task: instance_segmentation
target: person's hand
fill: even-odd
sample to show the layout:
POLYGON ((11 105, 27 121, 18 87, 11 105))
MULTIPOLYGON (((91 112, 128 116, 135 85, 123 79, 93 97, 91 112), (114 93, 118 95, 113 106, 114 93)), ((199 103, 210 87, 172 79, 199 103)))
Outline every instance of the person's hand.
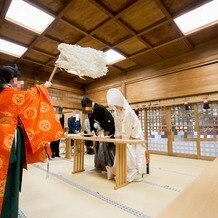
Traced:
POLYGON ((108 136, 110 132, 109 131, 105 131, 104 134, 106 136, 108 136))
POLYGON ((97 122, 94 123, 94 128, 98 130, 102 129, 101 128, 99 123, 97 122))
POLYGON ((47 81, 43 84, 48 88, 52 86, 52 83, 49 81, 47 81))

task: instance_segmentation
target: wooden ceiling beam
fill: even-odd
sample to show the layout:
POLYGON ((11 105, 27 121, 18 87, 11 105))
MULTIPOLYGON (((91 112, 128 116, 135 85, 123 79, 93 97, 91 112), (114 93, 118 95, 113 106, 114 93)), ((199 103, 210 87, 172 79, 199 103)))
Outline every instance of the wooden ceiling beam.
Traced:
POLYGON ((143 0, 139 0, 137 1, 136 1, 130 5, 128 5, 128 7, 116 14, 114 17, 116 19, 120 18, 124 13, 128 12, 128 10, 129 10, 134 6, 138 4, 139 2, 143 3, 145 1, 143 0))
POLYGON ((162 19, 146 27, 137 34, 139 36, 140 36, 149 32, 152 31, 152 30, 157 28, 163 25, 166 25, 171 23, 173 18, 169 19, 162 19))
POLYGON ((169 12, 160 0, 153 0, 162 12, 166 17, 167 19, 171 19, 172 16, 171 15, 169 12))
MULTIPOLYGON (((141 52, 128 56, 128 58, 133 58, 143 54, 152 50, 154 51, 155 49, 160 48, 167 45, 168 44, 172 44, 170 43, 182 40, 185 40, 186 37, 185 36, 181 36, 181 37, 175 39, 162 44, 154 47, 150 49, 145 50, 141 52)), ((161 55, 160 57, 162 58, 161 55)))
POLYGON ((195 9, 203 5, 212 1, 213 0, 200 0, 196 1, 190 5, 191 4, 189 4, 181 10, 173 15, 174 19, 175 18, 179 16, 183 15, 183 14, 195 9))
POLYGON ((56 58, 56 56, 41 50, 34 48, 31 49, 34 50, 34 51, 47 56, 51 58, 56 58))
MULTIPOLYGON (((40 39, 44 36, 55 42, 59 43, 63 42, 58 39, 52 36, 48 35, 46 35, 47 32, 51 27, 52 26, 60 20, 61 20, 71 27, 72 28, 76 29, 79 32, 85 35, 85 36, 89 36, 94 39, 105 45, 105 46, 109 48, 112 47, 105 42, 99 39, 84 31, 82 29, 71 23, 65 19, 62 18, 64 14, 64 13, 71 5, 73 1, 69 2, 68 3, 64 9, 57 15, 56 15, 51 11, 49 12, 51 16, 56 16, 55 20, 53 22, 49 28, 48 26, 48 29, 33 41, 29 47, 29 49, 33 49, 34 48, 33 47, 39 39, 40 39)), ((35 49, 38 53, 39 52, 52 58, 50 61, 49 61, 45 64, 38 64, 42 66, 37 70, 42 70, 44 66, 45 67, 50 67, 49 65, 53 60, 53 59, 58 58, 58 54, 57 56, 54 56, 43 51, 42 51, 35 49)), ((43 9, 46 13, 46 7, 42 6, 44 5, 35 4, 30 1, 27 0, 28 2, 40 9, 43 9)), ((25 59, 21 57, 21 59, 27 60, 30 61, 30 60, 25 58, 25 59)), ((23 57, 25 55, 24 53, 23 57)))
POLYGON ((54 14, 54 12, 50 9, 44 5, 42 4, 38 1, 28 0, 23 0, 26 2, 34 7, 35 7, 40 10, 46 13, 46 14, 50 14, 48 15, 55 17, 59 14, 54 14))
MULTIPOLYGON (((147 41, 143 39, 139 36, 137 34, 134 30, 130 29, 132 28, 130 27, 126 24, 125 24, 120 20, 116 20, 116 24, 117 23, 125 29, 130 33, 132 34, 132 38, 131 36, 130 39, 136 38, 145 45, 150 48, 152 47, 147 41)), ((115 47, 114 45, 113 47, 115 47)), ((116 45, 117 47, 117 44, 116 45)))
MULTIPOLYGON (((122 14, 123 13, 127 11, 132 5, 128 8, 127 8, 116 15, 115 16, 113 15, 109 12, 102 6, 100 4, 93 0, 89 0, 90 2, 116 22, 134 36, 127 39, 125 39, 113 45, 111 48, 114 48, 132 39, 132 38, 136 38, 140 40, 141 42, 147 46, 147 47, 152 48, 152 47, 150 44, 140 37, 142 35, 160 26, 173 22, 173 18, 174 19, 167 10, 160 0, 155 0, 155 2, 164 14, 166 16, 167 20, 161 20, 147 27, 139 33, 137 33, 121 21, 118 19, 122 14)), ((184 40, 189 48, 191 48, 193 47, 186 37, 183 37, 184 40)), ((181 34, 179 35, 183 36, 185 35, 181 34)), ((138 1, 134 3, 135 5, 138 1)), ((182 32, 178 29, 180 33, 182 32)), ((145 51, 141 52, 144 53, 145 51)), ((95 31, 97 30, 96 28, 95 31)))
POLYGON ((83 30, 79 27, 76 27, 78 26, 69 21, 65 18, 60 19, 67 25, 72 28, 85 35, 86 36, 89 34, 83 30))
MULTIPOLYGON (((151 49, 149 49, 147 50, 131 56, 129 56, 129 58, 137 56, 151 50, 152 47, 148 42, 147 46, 146 43, 146 41, 140 37, 142 35, 160 26, 173 22, 173 18, 167 10, 160 0, 155 0, 155 1, 158 6, 162 11, 166 17, 168 19, 166 20, 162 20, 155 23, 150 26, 146 27, 144 30, 130 38, 125 41, 125 40, 122 41, 112 46, 112 48, 116 47, 126 42, 127 40, 131 40, 132 38, 136 38, 138 39, 145 44, 145 45, 151 49)), ((178 27, 181 37, 177 39, 179 39, 183 38, 186 43, 186 45, 190 48, 192 48, 193 47, 186 37, 182 34, 181 33, 181 32, 178 27)), ((158 56, 160 55, 154 50, 153 50, 158 56)), ((158 47, 153 47, 153 48, 156 48, 158 47)), ((164 46, 166 44, 165 42, 164 46)), ((170 42, 172 42, 171 40, 170 42)))
POLYGON ((18 45, 25 47, 29 46, 25 44, 20 42, 15 39, 14 41, 14 39, 12 40, 11 38, 4 36, 3 37, 0 33, 0 38, 4 39, 5 40, 10 42, 15 43, 18 45))
MULTIPOLYGON (((106 9, 104 7, 94 0, 89 0, 89 2, 105 14, 110 18, 106 20, 106 21, 102 23, 89 33, 89 36, 92 37, 99 28, 103 25, 112 20, 116 22, 119 25, 126 29, 132 36, 137 37, 138 37, 138 34, 133 30, 121 21, 119 19, 122 14, 127 12, 129 9, 140 1, 142 1, 143 0, 139 0, 135 2, 117 14, 115 16, 106 9)), ((95 36, 93 39, 97 39, 97 40, 105 45, 106 45, 107 48, 113 48, 117 45, 123 42, 123 39, 120 43, 120 41, 114 45, 108 45, 107 42, 104 42, 95 36)), ((138 39, 144 44, 148 47, 151 48, 151 45, 140 37, 138 39)), ((82 38, 82 39, 77 42, 78 43, 84 39, 85 37, 82 38)), ((125 38, 124 42, 126 40, 125 38)), ((130 38, 132 38, 131 36, 130 38)))
POLYGON ((95 0, 88 0, 89 2, 99 10, 101 11, 109 17, 112 18, 114 17, 114 15, 106 9, 95 0))
MULTIPOLYGON (((63 21, 72 28, 76 29, 77 31, 85 35, 85 36, 89 36, 94 39, 105 45, 106 47, 110 48, 111 46, 106 42, 98 38, 93 36, 94 35, 87 33, 89 32, 86 32, 80 28, 76 26, 77 25, 71 23, 65 19, 62 19, 62 21, 63 21)), ((79 41, 83 39, 84 37, 83 38, 79 40, 79 41)))
MULTIPOLYGON (((177 26, 172 18, 172 16, 160 0, 154 0, 154 1, 158 6, 163 13, 167 18, 168 19, 170 19, 175 25, 178 30, 178 32, 179 32, 181 36, 185 36, 184 35, 181 31, 177 26)), ((184 40, 189 49, 193 48, 193 47, 189 40, 185 37, 184 40)))
POLYGON ((115 65, 111 65, 114 66, 112 67, 120 71, 119 73, 123 72, 124 70, 121 68, 115 65))
MULTIPOLYGON (((159 21, 150 26, 149 27, 151 28, 147 28, 146 26, 145 30, 141 31, 141 32, 136 34, 136 36, 140 37, 140 36, 149 31, 152 29, 154 29, 164 24, 169 23, 169 21, 167 20, 163 22, 162 20, 161 22, 159 21)), ((123 44, 132 39, 132 37, 129 38, 124 40, 117 43, 112 46, 113 47, 115 47, 123 44)))
MULTIPOLYGON (((85 80, 90 80, 92 82, 96 80, 90 77, 85 77, 85 80)), ((76 77, 72 79, 74 81, 79 78, 78 77, 77 75, 76 77)))
MULTIPOLYGON (((107 23, 111 21, 112 20, 114 20, 114 15, 111 13, 106 9, 94 0, 90 0, 88 1, 98 9, 101 11, 109 17, 106 21, 104 21, 101 23, 90 32, 89 31, 89 36, 93 36, 97 30, 107 23)), ((108 46, 106 42, 107 47, 108 48, 112 48, 112 45, 110 45, 108 46)), ((85 37, 83 38, 76 43, 78 43, 84 39, 85 37)), ((104 45, 105 43, 105 42, 103 43, 104 45)), ((96 36, 95 37, 96 39, 96 36)))
POLYGON ((39 70, 40 70, 44 67, 55 68, 49 65, 54 61, 54 57, 52 60, 51 58, 48 62, 38 69, 39 70))
MULTIPOLYGON (((125 13, 134 5, 140 1, 142 0, 140 0, 138 1, 129 6, 120 12, 116 15, 115 16, 106 9, 101 5, 97 2, 93 0, 89 0, 89 2, 90 2, 101 11, 111 18, 111 20, 112 20, 118 24, 120 26, 129 32, 133 37, 130 38, 136 38, 138 39, 144 44, 148 47, 150 48, 152 47, 148 42, 137 36, 137 34, 131 27, 124 23, 119 19, 121 15, 125 12, 125 13)), ((96 28, 95 31, 97 30, 96 28)), ((114 47, 116 46, 111 46, 114 47)))
POLYGON ((124 73, 135 70, 139 69, 143 66, 139 64, 137 66, 133 66, 127 69, 123 70, 124 73))
MULTIPOLYGON (((52 29, 62 17, 68 9, 74 2, 75 1, 70 1, 70 3, 69 1, 67 5, 66 3, 66 5, 56 17, 55 19, 46 30, 46 31, 45 31, 39 35, 36 39, 34 39, 30 45, 29 44, 27 52, 35 46, 35 45, 41 38, 45 36, 48 30, 52 29)), ((26 53, 26 52, 25 52, 20 59, 21 60, 22 60, 26 53)))
MULTIPOLYGON (((113 20, 116 22, 121 26, 127 30, 133 37, 131 37, 128 39, 123 40, 115 45, 108 45, 107 42, 103 41, 95 36, 95 38, 93 35, 98 28, 102 26, 102 25, 99 26, 89 33, 86 32, 80 28, 66 20, 67 19, 59 18, 61 19, 68 25, 75 29, 86 36, 89 36, 94 39, 102 43, 107 47, 109 48, 113 48, 120 44, 124 43, 127 40, 129 40, 133 38, 137 38, 138 39, 150 49, 144 51, 138 54, 135 54, 131 56, 130 56, 126 58, 131 58, 139 55, 149 51, 152 49, 152 46, 140 37, 140 35, 144 34, 146 30, 138 34, 133 30, 118 19, 122 13, 126 12, 132 5, 119 13, 115 16, 112 14, 98 3, 96 1, 90 0, 88 1, 90 2, 94 5, 100 10, 112 19, 107 20, 105 23, 111 21, 109 20, 113 20)), ((173 21, 172 20, 172 17, 163 5, 159 0, 154 0, 161 9, 167 18, 171 20, 169 21, 167 19, 167 22, 173 21)), ((156 24, 152 27, 155 28, 157 27, 155 26, 163 25, 163 22, 156 24)), ((54 60, 51 60, 43 66, 40 68, 42 68, 45 66, 47 66, 54 60)), ((58 42, 57 40, 53 38, 54 41, 58 42)), ((80 39, 77 43, 81 41, 80 39)), ((154 49, 153 51, 156 53, 156 52, 154 49)), ((123 70, 119 68, 117 68, 120 70, 123 70)), ((51 58, 55 58, 54 56, 51 58)), ((149 30, 150 32, 150 27, 149 30)), ((48 37, 51 38, 53 37, 48 37)))
POLYGON ((23 60, 34 64, 43 66, 45 64, 43 63, 37 62, 28 58, 23 58, 23 60))
POLYGON ((64 42, 60 40, 53 36, 49 35, 46 34, 45 37, 55 42, 55 43, 59 43, 57 44, 64 42))
MULTIPOLYGON (((125 72, 123 71, 125 70, 120 67, 116 65, 113 65, 113 67, 119 70, 120 71, 122 71, 119 73, 123 72, 125 72)), ((116 64, 116 63, 115 62, 115 64, 116 64)))
POLYGON ((7 12, 12 0, 4 0, 3 7, 0 14, 0 28, 5 18, 7 12))
MULTIPOLYGON (((96 30, 100 28, 98 27, 100 27, 110 21, 111 19, 110 18, 108 19, 107 20, 102 22, 95 27, 94 29, 87 33, 89 34, 85 36, 78 41, 77 40, 78 45, 82 40, 83 42, 83 40, 86 36, 90 36, 92 38, 97 39, 94 37, 93 37, 95 33, 96 30)), ((108 48, 110 48, 110 46, 106 43, 107 44, 104 43, 102 44, 106 44, 104 45, 108 48)), ((98 40, 98 39, 96 40, 100 42, 102 42, 98 40)))
POLYGON ((110 12, 104 7, 95 0, 89 0, 89 2, 101 11, 111 18, 116 19, 120 18, 120 16, 124 13, 125 13, 133 6, 137 4, 139 3, 137 2, 143 1, 145 0, 139 0, 135 2, 130 5, 129 5, 124 9, 115 15, 114 15, 110 12))

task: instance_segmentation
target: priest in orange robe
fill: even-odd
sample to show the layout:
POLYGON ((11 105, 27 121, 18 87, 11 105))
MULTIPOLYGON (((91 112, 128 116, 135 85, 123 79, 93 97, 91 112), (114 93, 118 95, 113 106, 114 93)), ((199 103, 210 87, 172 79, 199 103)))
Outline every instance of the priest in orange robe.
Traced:
POLYGON ((29 163, 42 162, 46 160, 50 154, 49 142, 57 140, 63 137, 63 130, 61 124, 55 117, 53 106, 52 107, 47 89, 51 83, 47 82, 43 85, 37 85, 25 91, 17 88, 16 89, 17 79, 20 73, 16 67, 5 66, 0 68, 0 218, 18 218, 19 192, 21 188, 22 170, 29 163))

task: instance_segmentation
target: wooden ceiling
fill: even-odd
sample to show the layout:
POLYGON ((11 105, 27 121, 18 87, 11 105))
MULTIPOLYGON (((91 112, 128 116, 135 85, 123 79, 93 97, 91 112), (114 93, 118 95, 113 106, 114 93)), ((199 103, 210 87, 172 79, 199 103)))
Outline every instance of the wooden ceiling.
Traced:
MULTIPOLYGON (((38 75, 49 75, 51 73, 58 55, 57 45, 63 42, 71 44, 77 44, 85 47, 89 47, 105 51, 111 48, 123 54, 127 59, 109 66, 108 76, 128 71, 150 65, 171 57, 191 50, 198 45, 218 37, 218 28, 217 24, 184 37, 172 19, 209 1, 207 0, 108 0, 24 0, 27 2, 46 12, 55 17, 53 23, 40 35, 19 26, 4 19, 6 13, 10 4, 11 0, 0 0, 0 37, 27 47, 29 48, 24 55, 19 59, 2 53, 0 53, 0 65, 12 64, 16 63, 21 70, 28 71, 38 75)), ((94 81, 88 77, 84 80, 63 71, 58 70, 55 77, 81 84, 86 85, 94 81)))

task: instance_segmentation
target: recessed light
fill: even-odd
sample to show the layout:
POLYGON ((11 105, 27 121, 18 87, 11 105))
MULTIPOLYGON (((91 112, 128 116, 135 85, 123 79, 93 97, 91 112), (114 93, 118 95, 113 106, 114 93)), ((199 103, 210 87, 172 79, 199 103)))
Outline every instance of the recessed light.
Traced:
POLYGON ((6 15, 5 19, 17 24, 21 26, 37 33, 40 34, 49 26, 54 19, 54 17, 53 17, 48 14, 29 4, 22 0, 12 0, 12 1, 6 14, 6 15))

